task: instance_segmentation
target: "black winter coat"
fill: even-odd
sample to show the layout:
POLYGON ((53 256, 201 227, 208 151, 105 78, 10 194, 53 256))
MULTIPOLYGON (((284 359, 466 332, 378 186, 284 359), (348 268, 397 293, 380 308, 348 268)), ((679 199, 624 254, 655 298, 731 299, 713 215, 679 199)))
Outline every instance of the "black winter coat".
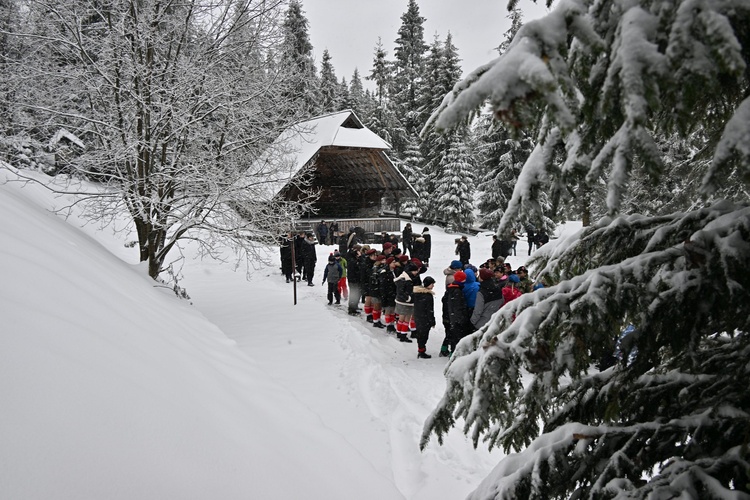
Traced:
POLYGON ((381 302, 383 307, 395 307, 396 293, 396 286, 394 280, 394 274, 388 266, 383 266, 378 274, 379 284, 381 295, 380 294, 381 302))
POLYGON ((381 283, 379 275, 384 269, 384 265, 376 265, 378 266, 373 266, 370 273, 368 291, 369 289, 369 296, 378 298, 382 298, 381 283))
POLYGON ((345 257, 347 261, 347 278, 348 282, 353 283, 361 283, 360 259, 354 250, 350 250, 345 257))
POLYGON ((407 305, 413 305, 413 289, 414 287, 411 274, 406 270, 394 280, 396 287, 396 302, 407 305))
POLYGON ((417 258, 424 262, 428 257, 425 248, 426 240, 420 236, 412 240, 412 245, 411 258, 417 258))
POLYGON ((446 289, 443 304, 443 322, 450 325, 451 334, 459 339, 470 333, 468 309, 462 288, 455 284, 451 284, 446 289))
POLYGON ((316 248, 316 243, 312 242, 308 240, 304 240, 302 246, 302 250, 303 258, 305 263, 313 264, 317 261, 316 248))
POLYGON ((436 325, 434 310, 434 292, 426 287, 418 286, 413 288, 414 306, 414 319, 418 330, 428 330, 436 325))
POLYGON ((364 254, 359 257, 360 279, 363 289, 362 291, 365 296, 371 295, 369 293, 369 282, 370 276, 374 262, 366 255, 364 254))
POLYGON ((425 240, 423 252, 425 257, 422 261, 427 261, 430 259, 431 255, 431 235, 428 233, 423 233, 421 237, 425 240))

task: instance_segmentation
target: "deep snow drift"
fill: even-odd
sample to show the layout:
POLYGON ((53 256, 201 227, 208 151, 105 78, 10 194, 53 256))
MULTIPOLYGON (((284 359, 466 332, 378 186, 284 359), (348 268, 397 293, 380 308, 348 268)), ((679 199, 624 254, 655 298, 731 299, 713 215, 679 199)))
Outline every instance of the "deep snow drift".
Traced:
MULTIPOLYGON (((277 251, 269 253, 274 265, 256 272, 250 282, 230 265, 212 261, 187 260, 182 281, 192 300, 178 300, 170 290, 155 286, 141 266, 125 232, 100 231, 73 215, 66 220, 48 210, 67 205, 37 185, 0 184, 0 313, 3 319, 0 337, 0 498, 140 498, 396 499, 461 498, 474 489, 503 455, 499 452, 473 448, 457 429, 441 447, 433 440, 423 454, 417 445, 424 420, 443 392, 445 359, 416 360, 416 344, 403 344, 360 319, 347 316, 344 309, 328 308, 320 282, 325 258, 334 247, 320 246, 316 287, 298 287, 298 306, 292 306, 292 289, 278 272, 277 251)), ((432 227, 433 243, 432 275, 438 280, 437 299, 443 292, 442 270, 453 258, 453 236, 432 227)), ((489 255, 490 237, 470 237, 477 264, 489 255)), ((437 354, 443 334, 441 325, 432 333, 427 352, 437 354)), ((520 242, 518 257, 509 259, 514 267, 524 262, 526 243, 520 242)), ((11 175, 0 168, 0 181, 11 175)))

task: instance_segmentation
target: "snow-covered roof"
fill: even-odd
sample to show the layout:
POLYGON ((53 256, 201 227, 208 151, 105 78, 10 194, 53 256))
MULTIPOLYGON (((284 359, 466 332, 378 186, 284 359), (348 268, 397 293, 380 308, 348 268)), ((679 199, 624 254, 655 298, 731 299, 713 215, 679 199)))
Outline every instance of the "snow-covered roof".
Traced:
POLYGON ((408 182, 384 153, 391 146, 371 130, 365 127, 353 111, 347 110, 318 117, 294 125, 281 134, 271 149, 273 155, 281 156, 274 163, 283 165, 283 174, 277 176, 272 185, 273 194, 279 194, 294 177, 314 160, 317 167, 325 167, 327 174, 331 172, 340 180, 356 178, 357 184, 386 190, 407 192, 410 196, 416 194, 408 182), (331 156, 335 151, 335 160, 331 156))

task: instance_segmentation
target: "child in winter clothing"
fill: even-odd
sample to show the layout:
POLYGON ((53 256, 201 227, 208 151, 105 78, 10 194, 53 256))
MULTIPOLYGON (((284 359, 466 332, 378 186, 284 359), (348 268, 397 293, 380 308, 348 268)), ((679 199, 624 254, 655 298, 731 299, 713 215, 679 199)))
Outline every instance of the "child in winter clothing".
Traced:
POLYGON ((502 292, 505 303, 507 303, 521 296, 522 292, 518 289, 518 285, 520 282, 520 277, 516 274, 510 274, 507 282, 505 286, 503 287, 502 292))
POLYGON ((335 296, 336 304, 340 304, 341 295, 338 290, 338 283, 343 271, 341 265, 337 263, 334 256, 330 255, 328 258, 328 263, 324 269, 323 280, 322 284, 325 284, 328 280, 328 293, 327 291, 328 304, 331 305, 333 301, 333 297, 335 296))
POLYGON ((338 282, 337 287, 339 292, 341 296, 344 300, 348 300, 347 276, 348 270, 348 263, 346 259, 342 256, 339 250, 335 250, 333 255, 337 262, 341 265, 342 269, 342 275, 338 282))
POLYGON ((414 296, 414 317, 416 325, 416 335, 418 347, 418 358, 425 359, 431 358, 431 355, 426 353, 426 345, 429 335, 429 330, 436 325, 434 313, 434 294, 433 289, 436 282, 432 277, 428 276, 424 278, 422 286, 417 286, 413 288, 414 296))
POLYGON ((404 267, 404 271, 394 280, 396 287, 396 313, 398 316, 398 321, 396 326, 397 332, 397 336, 401 342, 406 342, 410 343, 413 341, 406 335, 411 331, 409 326, 414 312, 414 299, 413 295, 414 281, 414 277, 418 276, 420 268, 412 261, 408 261, 404 267))

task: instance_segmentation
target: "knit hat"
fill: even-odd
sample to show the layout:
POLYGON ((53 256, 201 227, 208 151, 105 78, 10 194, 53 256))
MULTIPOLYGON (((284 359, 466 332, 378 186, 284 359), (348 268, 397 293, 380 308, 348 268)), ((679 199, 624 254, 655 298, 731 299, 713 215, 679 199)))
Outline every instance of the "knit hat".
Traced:
POLYGON ((462 271, 459 270, 453 275, 454 281, 458 283, 462 283, 465 282, 466 278, 466 274, 462 271))
POLYGON ((330 262, 335 262, 335 259, 334 255, 329 255, 328 260, 330 262))
POLYGON ((436 283, 435 279, 429 276, 426 276, 423 281, 423 285, 425 288, 432 284, 436 283))
POLYGON ((488 280, 493 278, 494 274, 490 269, 486 268, 481 268, 479 271, 479 276, 482 281, 488 280))
POLYGON ((519 283, 520 281, 520 279, 517 274, 511 274, 508 279, 511 283, 519 283))
POLYGON ((423 233, 429 232, 429 228, 427 227, 425 227, 422 232, 423 233))
POLYGON ((453 269, 462 269, 463 265, 459 260, 453 260, 450 264, 450 268, 453 269))
POLYGON ((402 254, 398 256, 398 260, 403 263, 405 263, 410 260, 409 259, 408 255, 404 254, 402 254))
POLYGON ((337 258, 340 258, 341 256, 341 254, 339 250, 335 250, 333 253, 333 256, 337 258))

